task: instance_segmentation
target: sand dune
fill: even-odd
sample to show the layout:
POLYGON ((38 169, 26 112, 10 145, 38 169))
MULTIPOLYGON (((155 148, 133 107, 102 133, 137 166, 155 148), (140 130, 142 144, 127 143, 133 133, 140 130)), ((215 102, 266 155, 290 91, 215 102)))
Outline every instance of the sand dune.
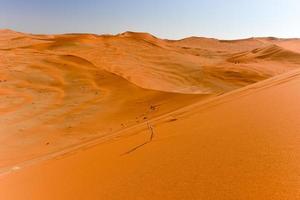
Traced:
POLYGON ((101 198, 106 199, 297 199, 300 195, 299 185, 300 163, 300 140, 299 136, 300 128, 298 117, 300 110, 299 103, 300 71, 299 70, 243 88, 219 97, 189 106, 135 127, 125 130, 116 138, 109 140, 99 140, 95 143, 73 151, 69 150, 69 155, 64 155, 57 159, 47 157, 48 161, 37 160, 12 167, 9 174, 3 175, 0 182, 0 194, 2 199, 97 199, 101 198))
MULTIPOLYGON (((177 41, 163 40, 146 33, 141 33, 127 32, 114 36, 101 36, 86 34, 73 34, 50 36, 34 36, 30 35, 20 40, 11 42, 8 46, 17 47, 28 50, 47 51, 55 51, 55 54, 72 55, 78 56, 91 62, 98 67, 122 77, 142 88, 150 89, 168 92, 192 94, 208 94, 221 93, 235 89, 253 82, 277 75, 292 68, 298 67, 299 59, 299 55, 291 50, 282 50, 291 53, 286 56, 285 65, 276 65, 276 68, 269 71, 264 67, 256 67, 256 64, 250 66, 238 60, 235 63, 229 62, 236 59, 237 54, 242 54, 246 58, 253 62, 257 59, 252 53, 261 49, 266 51, 266 60, 270 62, 267 52, 273 50, 267 49, 274 46, 277 40, 251 38, 242 40, 230 41, 193 37, 177 41), (235 82, 232 79, 239 70, 247 71, 239 75, 239 81, 235 82), (214 77, 215 70, 222 71, 223 77, 214 77), (33 44, 28 44, 28 37, 33 40, 33 44), (226 81, 227 77, 231 80, 226 81)), ((266 63, 269 65, 274 65, 274 63, 266 63)))
POLYGON ((192 37, 179 40, 160 39, 148 33, 127 32, 115 35, 75 34, 51 35, 36 35, 16 32, 9 30, 0 30, 0 146, 0 199, 20 199, 27 195, 33 199, 66 199, 66 197, 96 199, 100 196, 106 199, 120 199, 124 194, 127 199, 133 199, 135 194, 145 199, 152 197, 149 192, 157 199, 164 197, 168 199, 198 199, 202 197, 221 198, 227 192, 249 199, 270 194, 280 188, 276 181, 283 180, 285 191, 272 193, 279 199, 299 194, 297 180, 288 178, 298 173, 297 163, 292 160, 284 160, 288 154, 296 156, 298 140, 292 138, 299 129, 296 119, 297 112, 297 95, 293 89, 297 90, 298 71, 300 60, 299 39, 253 38, 238 40, 220 40, 208 38, 192 37), (40 178, 34 178, 22 188, 22 184, 34 174, 48 181, 41 185, 41 193, 32 191, 39 183, 40 178), (77 192, 69 191, 62 191, 68 180, 73 182, 77 192), (280 94, 291 86, 290 99, 295 95, 295 100, 283 99, 280 94), (268 165, 277 158, 280 163, 272 168, 270 174, 264 172, 268 165), (285 111, 282 102, 286 102, 295 107, 295 111, 289 109, 285 111), (91 186, 90 194, 82 183, 83 179, 91 186), (283 137, 284 130, 289 130, 286 139, 276 147, 283 137), (136 189, 144 180, 150 187, 136 189), (19 193, 13 193, 8 189, 14 184, 19 193), (279 112, 285 112, 286 121, 278 116, 279 112), (62 183, 56 184, 55 179, 61 176, 62 183), (238 180, 232 176, 236 173, 243 178, 238 180), (242 161, 240 168, 232 164, 242 161), (221 188, 217 194, 213 192, 216 187, 221 188), (156 177, 161 177, 161 182, 155 182, 156 177), (276 178, 265 177, 275 173, 276 178), (56 161, 57 156, 61 156, 62 160, 56 161), (271 99, 279 103, 270 104, 271 99), (252 122, 245 123, 250 116, 252 122), (228 157, 216 156, 222 153, 228 157), (248 187, 252 182, 255 188, 248 187), (285 129, 273 125, 282 125, 285 129), (253 133, 253 127, 259 129, 253 133), (277 137, 271 138, 271 133, 277 137))
POLYGON ((31 159, 48 153, 61 150, 66 147, 113 133, 128 126, 135 125, 155 116, 168 112, 201 99, 209 95, 194 96, 182 94, 167 93, 142 89, 129 82, 123 78, 94 65, 89 61, 74 55, 49 52, 43 52, 49 50, 34 50, 25 48, 2 51, 1 94, 1 133, 0 140, 3 145, 0 151, 0 166, 2 167, 25 160, 31 159))

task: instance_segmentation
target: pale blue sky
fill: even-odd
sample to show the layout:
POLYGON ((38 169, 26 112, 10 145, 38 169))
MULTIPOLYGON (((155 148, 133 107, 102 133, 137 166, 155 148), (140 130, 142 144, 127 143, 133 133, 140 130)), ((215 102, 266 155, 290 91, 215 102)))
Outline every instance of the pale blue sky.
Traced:
POLYGON ((0 0, 0 28, 7 28, 25 32, 38 33, 56 33, 85 32, 101 34, 106 33, 115 34, 129 30, 136 31, 149 32, 163 38, 181 38, 194 35, 227 39, 252 37, 254 36, 296 37, 300 37, 300 0, 0 0))

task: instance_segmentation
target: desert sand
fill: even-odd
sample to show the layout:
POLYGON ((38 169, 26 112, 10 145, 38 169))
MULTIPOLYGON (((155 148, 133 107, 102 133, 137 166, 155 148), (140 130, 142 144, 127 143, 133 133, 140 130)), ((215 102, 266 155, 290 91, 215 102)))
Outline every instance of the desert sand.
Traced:
POLYGON ((299 139, 300 126, 298 118, 300 111, 299 103, 300 58, 299 39, 253 38, 238 40, 220 40, 208 38, 192 37, 179 40, 160 39, 147 33, 128 32, 116 35, 73 34, 55 35, 37 35, 20 33, 9 30, 0 30, 0 134, 0 199, 178 199, 293 199, 300 196, 299 139))

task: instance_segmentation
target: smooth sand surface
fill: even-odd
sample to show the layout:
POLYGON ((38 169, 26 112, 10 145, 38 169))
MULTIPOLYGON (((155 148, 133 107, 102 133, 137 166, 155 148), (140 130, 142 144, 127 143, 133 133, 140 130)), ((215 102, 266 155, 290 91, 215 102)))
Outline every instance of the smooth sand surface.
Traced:
POLYGON ((298 117, 300 112, 300 71, 294 71, 284 75, 264 81, 201 103, 192 105, 122 132, 118 137, 70 152, 57 158, 49 158, 49 160, 15 166, 6 174, 2 175, 0 183, 0 198, 8 200, 33 199, 300 199, 300 125, 298 117))
POLYGON ((296 134, 299 130, 298 110, 298 71, 292 71, 300 67, 299 39, 255 38, 229 41, 195 37, 178 40, 164 40, 146 33, 127 32, 116 35, 73 34, 57 35, 35 35, 15 32, 10 30, 0 30, 0 175, 0 199, 185 199, 251 199, 261 197, 275 197, 272 199, 288 199, 297 194, 299 171, 297 167, 299 142, 296 134))

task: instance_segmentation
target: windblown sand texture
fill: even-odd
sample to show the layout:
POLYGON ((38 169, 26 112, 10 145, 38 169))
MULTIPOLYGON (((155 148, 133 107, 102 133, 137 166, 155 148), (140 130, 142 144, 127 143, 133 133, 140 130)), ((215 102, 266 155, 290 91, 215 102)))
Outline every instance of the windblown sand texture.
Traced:
POLYGON ((0 30, 0 200, 36 199, 295 199, 300 198, 300 121, 299 71, 300 61, 300 39, 254 38, 239 40, 222 40, 194 37, 177 40, 160 39, 147 33, 126 32, 118 35, 70 34, 60 35, 35 35, 15 32, 10 30, 0 30))

